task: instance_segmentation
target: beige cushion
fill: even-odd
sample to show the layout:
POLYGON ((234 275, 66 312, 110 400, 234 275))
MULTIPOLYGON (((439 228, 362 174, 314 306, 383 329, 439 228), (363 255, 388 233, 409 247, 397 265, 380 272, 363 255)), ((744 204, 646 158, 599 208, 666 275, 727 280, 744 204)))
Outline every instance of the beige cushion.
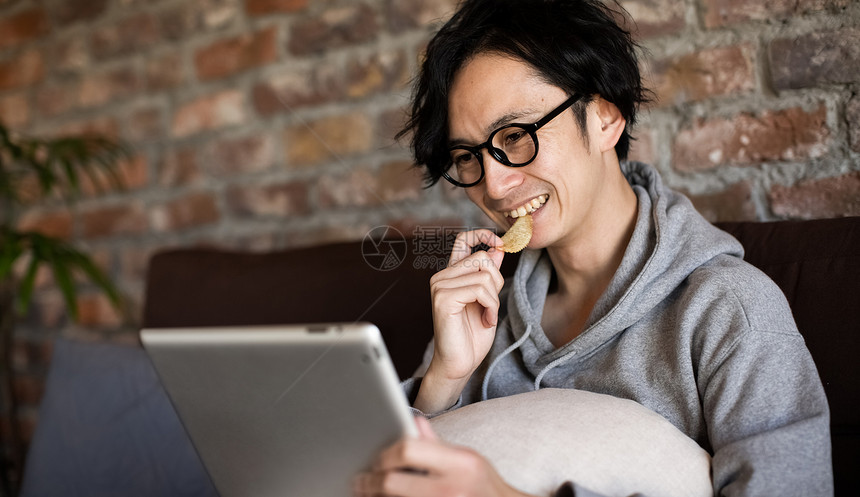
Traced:
POLYGON ((611 496, 627 496, 637 491, 650 496, 709 496, 713 493, 710 475, 710 458, 707 452, 661 416, 635 402, 601 394, 568 389, 542 389, 537 391, 476 403, 431 419, 432 426, 439 436, 448 442, 473 448, 488 459, 508 483, 521 490, 539 496, 549 496, 566 481, 572 481, 593 491, 611 496))

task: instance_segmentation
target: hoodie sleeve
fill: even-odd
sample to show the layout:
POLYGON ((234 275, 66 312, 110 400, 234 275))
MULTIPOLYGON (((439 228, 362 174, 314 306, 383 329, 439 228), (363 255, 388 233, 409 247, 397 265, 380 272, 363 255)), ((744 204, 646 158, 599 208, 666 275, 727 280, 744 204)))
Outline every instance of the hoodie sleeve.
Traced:
POLYGON ((752 495, 832 495, 833 489, 828 405, 814 364, 800 336, 767 331, 747 332, 731 346, 709 381, 703 397, 703 403, 714 453, 712 460, 714 486, 719 495, 731 496, 752 495))
POLYGON ((734 273, 721 274, 721 291, 714 294, 700 324, 708 337, 699 351, 698 386, 708 438, 713 452, 712 471, 715 494, 722 496, 783 495, 833 495, 833 487, 828 404, 816 367, 802 337, 798 332, 785 297, 776 285, 765 277, 745 278, 746 284, 738 284, 734 273))

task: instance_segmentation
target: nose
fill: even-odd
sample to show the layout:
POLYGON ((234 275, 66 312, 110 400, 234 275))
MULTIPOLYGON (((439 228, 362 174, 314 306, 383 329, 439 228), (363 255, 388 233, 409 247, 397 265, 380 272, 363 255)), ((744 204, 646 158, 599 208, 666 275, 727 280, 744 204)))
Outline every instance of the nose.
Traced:
POLYGON ((500 199, 505 197, 509 191, 521 184, 523 180, 523 172, 520 168, 508 166, 496 160, 488 149, 482 149, 484 170, 484 183, 486 194, 493 199, 500 199))

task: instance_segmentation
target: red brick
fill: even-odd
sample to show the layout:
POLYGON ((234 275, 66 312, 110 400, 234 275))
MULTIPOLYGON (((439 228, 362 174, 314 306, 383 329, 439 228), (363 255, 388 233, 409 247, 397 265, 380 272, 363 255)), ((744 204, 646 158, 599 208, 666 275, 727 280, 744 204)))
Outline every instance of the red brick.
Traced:
POLYGON ((330 160, 340 160, 345 157, 359 154, 370 151, 373 145, 373 133, 372 124, 365 114, 356 112, 350 114, 327 117, 310 123, 302 123, 290 126, 284 131, 285 154, 288 163, 292 165, 306 166, 330 160))
POLYGON ((128 97, 137 93, 143 86, 142 79, 133 65, 117 67, 104 71, 90 73, 85 75, 81 83, 79 101, 81 106, 90 107, 102 105, 111 101, 128 97))
POLYGON ((779 18, 785 18, 806 12, 838 8, 846 6, 850 0, 703 0, 705 27, 710 28, 720 27, 747 21, 761 21, 779 18))
POLYGON ((827 152, 830 135, 826 122, 826 108, 822 106, 809 112, 797 107, 775 111, 765 111, 758 115, 744 113, 730 119, 697 120, 692 126, 681 130, 675 138, 673 150, 673 162, 676 169, 683 171, 704 170, 727 164, 736 165, 749 165, 776 160, 795 160, 820 157, 827 152))
POLYGON ((739 182, 719 192, 693 195, 685 192, 699 212, 707 219, 712 222, 756 221, 757 217, 755 204, 752 198, 752 190, 750 184, 746 182, 739 182))
POLYGON ((396 161, 383 165, 377 175, 377 187, 378 195, 387 203, 399 202, 408 200, 412 201, 420 199, 424 191, 423 186, 423 172, 421 169, 414 167, 410 161, 396 161))
POLYGON ((272 166, 275 160, 275 142, 273 137, 265 134, 256 134, 249 136, 216 140, 208 147, 206 152, 208 160, 206 162, 209 172, 216 176, 225 176, 264 170, 272 166))
POLYGON ((635 24, 631 25, 627 19, 622 25, 639 39, 659 36, 676 34, 685 27, 685 2, 681 0, 625 0, 620 3, 629 13, 635 24))
POLYGON ((68 74, 81 73, 88 68, 90 61, 89 45, 87 39, 78 35, 61 37, 51 36, 51 43, 48 55, 50 62, 49 66, 52 71, 63 74, 68 74))
POLYGON ((117 165, 119 177, 125 191, 138 190, 149 186, 149 164, 146 156, 139 154, 135 154, 129 158, 121 161, 117 165))
POLYGON ((42 54, 34 48, 23 52, 11 58, 0 60, 0 91, 32 85, 42 80, 45 74, 45 66, 42 54))
POLYGON ((201 181, 203 177, 197 159, 197 152, 195 147, 189 147, 187 148, 167 150, 164 155, 158 166, 158 184, 165 187, 182 186, 193 184, 201 181))
POLYGON ((183 2, 174 8, 162 11, 159 17, 159 23, 162 34, 168 41, 177 41, 192 37, 194 35, 205 30, 203 25, 202 14, 199 7, 195 4, 200 2, 183 2))
POLYGON ((846 216, 860 216, 860 172, 855 171, 842 176, 802 181, 792 186, 775 185, 770 191, 769 196, 772 211, 778 216, 796 218, 828 218, 846 216))
POLYGON ((18 228, 23 231, 35 231, 45 235, 67 240, 71 238, 73 231, 73 221, 71 213, 67 209, 55 210, 34 210, 26 211, 19 219, 18 228))
POLYGON ((162 139, 164 134, 163 123, 165 121, 163 109, 157 106, 141 106, 130 111, 126 119, 127 138, 131 141, 136 142, 154 141, 162 139))
POLYGON ((849 131, 849 141, 851 149, 856 152, 860 152, 860 96, 855 95, 848 103, 846 109, 846 122, 848 123, 849 131))
POLYGON ((45 34, 49 29, 48 20, 42 8, 35 8, 22 11, 7 17, 0 19, 0 50, 18 45, 24 42, 35 39, 45 34))
POLYGON ((204 131, 244 123, 248 118, 245 108, 245 97, 239 90, 227 90, 205 96, 184 104, 174 114, 172 124, 172 133, 174 137, 184 137, 204 131))
POLYGON ((244 0, 246 12, 250 15, 255 16, 280 13, 292 13, 297 12, 306 8, 308 4, 308 0, 244 0))
POLYGON ((76 303, 78 316, 77 323, 83 326, 93 328, 114 328, 119 327, 122 323, 122 318, 121 311, 115 308, 107 297, 102 293, 89 293, 78 295, 76 303))
POLYGON ((32 173, 28 173, 16 181, 16 189, 23 206, 28 207, 36 207, 44 198, 41 186, 36 175, 32 173))
POLYGON ((387 3, 387 22, 390 30, 396 33, 417 28, 422 28, 432 23, 448 19, 453 13, 457 4, 457 0, 393 0, 387 3))
POLYGON ((692 101, 699 101, 715 96, 751 92, 755 86, 751 55, 753 51, 752 46, 744 45, 709 49, 654 62, 652 69, 653 86, 658 98, 657 104, 661 106, 676 105, 692 101))
POLYGON ((161 35, 156 18, 148 14, 141 13, 131 16, 111 25, 96 30, 92 36, 91 43, 92 54, 97 59, 102 59, 124 55, 129 55, 141 52, 160 39, 161 35))
POLYGON ((116 140, 119 136, 119 125, 115 119, 107 115, 101 115, 90 119, 83 119, 66 123, 56 129, 54 135, 57 136, 82 135, 97 135, 116 140))
POLYGON ((308 204, 308 188, 306 183, 296 181, 280 184, 270 184, 255 186, 241 186, 233 187, 228 190, 226 198, 231 212, 240 217, 273 217, 286 218, 307 213, 309 209, 308 204))
POLYGON ((296 108, 312 106, 338 99, 344 95, 346 84, 341 69, 330 64, 318 63, 312 67, 296 68, 291 68, 286 72, 271 77, 264 82, 256 84, 253 90, 254 106, 258 113, 264 116, 268 116, 277 113, 290 113, 296 108))
POLYGON ((89 0, 87 1, 69 1, 59 2, 52 4, 52 15, 60 25, 67 25, 78 22, 89 21, 93 21, 104 13, 110 0, 89 0))
POLYGON ((81 190, 85 196, 93 197, 111 192, 127 192, 140 189, 148 185, 149 180, 148 163, 145 156, 139 154, 120 160, 113 164, 116 174, 116 178, 112 175, 108 175, 102 168, 97 167, 92 175, 81 175, 81 190), (118 178, 120 185, 116 184, 118 178))
POLYGON ((380 191, 377 175, 365 169, 353 169, 343 174, 334 175, 328 174, 321 177, 318 182, 319 196, 319 207, 324 208, 357 207, 377 206, 385 203, 380 191))
POLYGON ((348 96, 354 98, 364 97, 380 91, 385 91, 400 87, 404 87, 408 84, 409 76, 409 69, 406 57, 403 52, 374 53, 371 57, 360 60, 351 60, 348 67, 346 79, 348 83, 346 90, 348 96))
POLYGON ((190 38, 198 34, 227 27, 231 24, 235 24, 242 17, 239 3, 232 0, 205 0, 180 2, 173 8, 162 10, 159 16, 159 23, 162 35, 169 40, 176 41, 190 38))
POLYGON ((186 195, 154 208, 151 213, 152 224, 154 229, 161 232, 176 231, 212 224, 220 219, 220 213, 215 195, 204 192, 186 195))
POLYGON ((172 52, 167 54, 162 55, 151 58, 146 61, 145 70, 145 85, 147 90, 154 91, 169 89, 179 86, 185 81, 184 70, 180 53, 172 52))
POLYGON ((356 45, 375 39, 379 30, 375 12, 368 4, 360 3, 356 5, 333 8, 325 11, 319 16, 296 23, 293 27, 290 40, 288 46, 291 53, 298 55, 306 55, 343 47, 356 45))
POLYGON ((0 119, 4 124, 13 128, 24 127, 30 122, 31 111, 29 102, 26 95, 22 93, 0 96, 0 119))
POLYGON ((36 90, 36 105, 39 115, 46 117, 52 117, 63 114, 79 107, 80 103, 80 80, 75 77, 65 77, 61 79, 52 81, 42 85, 36 90))
POLYGON ((277 59, 277 33, 274 27, 270 27, 265 30, 215 42, 197 51, 195 55, 195 66, 198 78, 203 81, 226 77, 253 68, 263 66, 277 59))
POLYGON ((82 230, 84 238, 97 238, 113 236, 138 235, 146 232, 148 225, 146 211, 138 201, 126 204, 91 208, 81 214, 82 230))
POLYGON ((805 88, 826 84, 849 84, 860 80, 860 29, 845 29, 840 31, 821 33, 812 33, 792 38, 774 40, 769 47, 770 72, 774 88, 779 90, 805 88))

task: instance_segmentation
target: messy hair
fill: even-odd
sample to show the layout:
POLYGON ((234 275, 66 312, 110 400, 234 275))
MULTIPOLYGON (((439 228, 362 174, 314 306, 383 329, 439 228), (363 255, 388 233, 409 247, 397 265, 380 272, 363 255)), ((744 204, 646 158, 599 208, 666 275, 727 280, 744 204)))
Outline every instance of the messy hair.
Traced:
POLYGON ((410 118, 397 138, 412 133, 411 148, 416 165, 425 166, 428 184, 435 184, 450 164, 448 149, 448 96, 456 73, 472 58, 479 54, 494 53, 515 58, 531 66, 544 81, 566 91, 569 95, 580 94, 586 96, 572 107, 581 132, 585 135, 586 107, 595 94, 616 105, 627 124, 615 147, 619 159, 626 159, 632 137, 630 133, 640 104, 647 102, 649 93, 642 84, 636 52, 638 46, 627 31, 617 22, 627 18, 626 13, 619 5, 615 11, 598 0, 466 0, 448 22, 440 29, 427 46, 426 55, 413 89, 410 118))

